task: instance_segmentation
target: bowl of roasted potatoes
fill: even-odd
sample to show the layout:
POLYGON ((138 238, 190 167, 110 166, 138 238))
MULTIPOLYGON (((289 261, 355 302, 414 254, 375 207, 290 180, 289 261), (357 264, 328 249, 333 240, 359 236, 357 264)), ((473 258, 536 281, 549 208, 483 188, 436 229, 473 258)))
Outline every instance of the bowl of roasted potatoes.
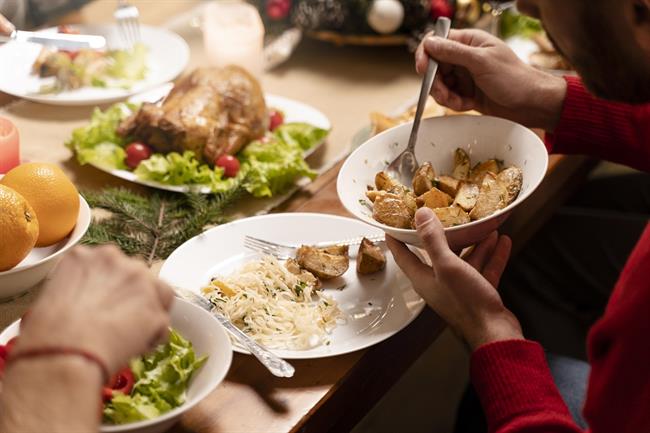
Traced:
POLYGON ((356 217, 383 230, 389 235, 408 244, 421 247, 421 241, 415 229, 414 216, 418 208, 430 207, 443 224, 449 245, 455 251, 479 242, 501 225, 515 208, 526 200, 541 182, 547 170, 548 154, 543 142, 538 135, 522 125, 503 119, 487 116, 460 115, 424 119, 421 124, 415 151, 418 169, 411 184, 405 185, 385 172, 389 163, 406 148, 412 126, 411 122, 389 129, 371 138, 350 154, 341 169, 337 181, 338 195, 346 209, 356 217))

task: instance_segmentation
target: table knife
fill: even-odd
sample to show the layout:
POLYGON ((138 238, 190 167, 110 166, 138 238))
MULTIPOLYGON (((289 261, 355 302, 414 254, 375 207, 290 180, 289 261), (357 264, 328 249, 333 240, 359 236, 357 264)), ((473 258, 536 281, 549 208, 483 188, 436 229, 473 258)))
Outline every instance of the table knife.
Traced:
POLYGON ((35 43, 47 46, 52 46, 64 50, 74 51, 82 49, 102 49, 106 47, 106 40, 103 36, 93 35, 71 34, 48 32, 35 32, 15 30, 8 36, 0 35, 0 43, 9 42, 28 42, 35 43))
POLYGON ((196 293, 182 288, 174 287, 177 296, 202 308, 214 316, 227 331, 253 355, 274 375, 278 377, 292 377, 296 371, 293 366, 253 340, 247 335, 233 324, 230 320, 215 310, 213 302, 207 298, 196 293))

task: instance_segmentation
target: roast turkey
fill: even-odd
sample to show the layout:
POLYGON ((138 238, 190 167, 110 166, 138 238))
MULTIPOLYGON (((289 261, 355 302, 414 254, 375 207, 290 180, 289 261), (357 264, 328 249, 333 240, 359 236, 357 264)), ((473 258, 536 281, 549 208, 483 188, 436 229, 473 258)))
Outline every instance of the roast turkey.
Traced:
POLYGON ((267 129, 268 117, 263 92, 257 80, 245 70, 235 65, 222 68, 203 67, 197 69, 179 81, 162 103, 143 103, 139 110, 122 122, 118 129, 118 133, 125 137, 144 142, 153 148, 156 152, 167 153, 172 151, 181 152, 185 150, 194 151, 196 157, 211 165, 217 157, 223 154, 235 154, 245 145, 251 141, 262 136, 267 129))

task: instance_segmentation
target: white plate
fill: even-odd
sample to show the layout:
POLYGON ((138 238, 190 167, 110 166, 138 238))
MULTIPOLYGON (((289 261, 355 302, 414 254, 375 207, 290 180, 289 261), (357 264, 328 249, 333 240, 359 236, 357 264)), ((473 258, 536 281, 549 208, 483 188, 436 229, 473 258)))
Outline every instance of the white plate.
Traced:
MULTIPOLYGON (((88 87, 52 94, 38 94, 39 90, 43 84, 52 82, 52 78, 41 78, 31 73, 32 66, 41 49, 41 44, 11 42, 0 46, 0 68, 0 91, 22 98, 38 102, 56 105, 91 105, 107 103, 125 99, 130 96, 157 86, 172 80, 184 70, 189 60, 189 47, 181 37, 165 29, 146 26, 141 26, 142 42, 148 47, 147 62, 147 74, 144 80, 137 82, 129 89, 88 87)), ((120 39, 116 25, 79 25, 74 27, 83 33, 104 35, 107 39, 109 48, 120 48, 120 39)), ((42 31, 56 32, 56 28, 50 28, 42 31)))
MULTIPOLYGON (((183 244, 169 256, 160 271, 160 277, 172 285, 197 292, 216 275, 226 275, 238 269, 246 262, 261 257, 243 247, 244 236, 248 235, 284 244, 308 244, 360 236, 382 235, 382 231, 354 219, 316 213, 285 213, 267 215, 243 219, 211 229, 183 244)), ((390 252, 386 253, 387 265, 383 271, 365 276, 356 273, 356 247, 350 247, 350 268, 342 277, 326 283, 324 290, 336 300, 345 316, 346 323, 338 325, 330 336, 331 344, 303 351, 287 350, 274 350, 280 357, 292 359, 320 358, 348 353, 374 345, 390 337, 408 325, 420 313, 425 303, 413 289, 409 281, 395 263, 390 252)), ((241 353, 247 353, 236 346, 235 350, 241 353)))
MULTIPOLYGON (((322 112, 311 106, 295 100, 278 96, 266 94, 265 98, 268 107, 276 108, 284 112, 285 118, 285 122, 301 122, 310 124, 323 129, 331 130, 331 124, 329 120, 322 112)), ((162 184, 158 182, 139 179, 132 171, 115 169, 110 169, 89 163, 95 167, 112 175, 131 182, 159 189, 176 192, 193 192, 197 193, 208 194, 212 192, 209 186, 195 185, 178 186, 162 184)), ((153 102, 157 101, 171 91, 173 85, 169 83, 160 87, 139 95, 134 96, 130 101, 139 103, 144 102, 153 102)), ((305 157, 309 156, 325 142, 325 139, 306 152, 305 157)))

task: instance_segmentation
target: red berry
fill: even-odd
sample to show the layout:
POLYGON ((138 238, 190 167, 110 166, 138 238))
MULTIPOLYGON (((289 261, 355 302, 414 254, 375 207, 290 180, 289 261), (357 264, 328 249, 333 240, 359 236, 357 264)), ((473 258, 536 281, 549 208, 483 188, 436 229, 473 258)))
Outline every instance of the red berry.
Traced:
POLYGON ((446 0, 431 0, 431 15, 433 19, 437 19, 439 17, 445 17, 452 18, 454 13, 453 8, 450 3, 446 0))
POLYGON ((129 168, 134 169, 139 165, 141 161, 145 160, 151 157, 152 151, 150 147, 142 143, 138 142, 133 142, 126 147, 126 161, 125 159, 126 164, 129 168))
POLYGON ((267 14, 271 19, 276 20, 282 20, 288 16, 291 8, 291 0, 268 0, 266 6, 266 10, 267 14))
POLYGON ((280 111, 272 109, 269 113, 270 120, 269 125, 269 130, 273 131, 274 130, 279 126, 283 124, 284 122, 284 114, 280 111))
POLYGON ((240 169, 240 165, 239 160, 235 157, 231 155, 224 154, 219 157, 215 160, 215 165, 224 169, 224 177, 235 177, 240 169))

